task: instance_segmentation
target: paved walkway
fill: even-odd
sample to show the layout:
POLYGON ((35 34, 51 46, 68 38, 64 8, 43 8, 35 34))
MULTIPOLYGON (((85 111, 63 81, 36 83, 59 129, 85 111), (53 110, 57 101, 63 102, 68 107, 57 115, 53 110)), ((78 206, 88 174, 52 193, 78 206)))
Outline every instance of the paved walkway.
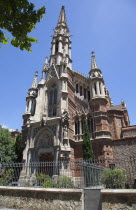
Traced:
POLYGON ((18 209, 12 208, 8 208, 0 206, 0 210, 24 210, 22 209, 18 209))

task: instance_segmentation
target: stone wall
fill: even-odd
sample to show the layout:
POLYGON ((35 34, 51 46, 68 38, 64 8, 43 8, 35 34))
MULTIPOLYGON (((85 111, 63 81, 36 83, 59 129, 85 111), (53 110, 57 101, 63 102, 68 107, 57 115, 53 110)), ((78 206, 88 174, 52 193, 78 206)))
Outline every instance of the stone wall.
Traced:
POLYGON ((82 190, 74 189, 48 189, 36 188, 16 187, 0 187, 0 206, 3 206, 11 208, 22 208, 26 210, 28 209, 31 210, 39 210, 37 209, 44 210, 76 210, 82 210, 83 208, 82 194, 82 190))
POLYGON ((121 169, 126 169, 126 170, 128 177, 128 186, 129 184, 131 188, 135 184, 136 176, 136 138, 130 138, 128 139, 116 140, 112 142, 113 156, 114 157, 115 167, 121 169))
POLYGON ((131 157, 135 157, 136 159, 136 138, 130 138, 126 139, 116 140, 112 142, 113 148, 113 152, 114 158, 121 159, 128 159, 131 155, 131 157))
POLYGON ((136 210, 136 190, 101 190, 102 209, 103 210, 136 210))

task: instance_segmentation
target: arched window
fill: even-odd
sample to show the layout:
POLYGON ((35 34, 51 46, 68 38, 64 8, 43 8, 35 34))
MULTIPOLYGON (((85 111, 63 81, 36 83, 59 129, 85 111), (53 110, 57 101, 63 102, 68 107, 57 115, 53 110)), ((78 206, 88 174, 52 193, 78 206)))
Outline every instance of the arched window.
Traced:
POLYGON ((88 101, 90 101, 90 91, 88 91, 88 101))
POLYGON ((84 88, 84 99, 86 99, 86 88, 84 88))
POLYGON ((82 86, 80 86, 80 96, 82 96, 82 86))
POLYGON ((99 88, 100 94, 102 94, 101 89, 101 83, 99 83, 99 88))
POLYGON ((49 88, 50 92, 49 90, 48 101, 48 116, 51 117, 58 115, 57 114, 57 105, 56 107, 57 103, 57 88, 56 84, 54 84, 49 88))
POLYGON ((55 46, 55 53, 59 52, 58 51, 58 47, 59 43, 57 39, 55 46))
POLYGON ((54 100, 54 104, 57 104, 57 89, 54 89, 54 95, 53 93, 54 100))
POLYGON ((78 84, 76 84, 76 93, 78 93, 78 84))
POLYGON ((78 130, 77 127, 77 122, 75 120, 75 134, 76 136, 78 132, 76 131, 78 130))
POLYGON ((53 90, 51 90, 49 96, 49 105, 52 105, 53 103, 53 90))
POLYGON ((96 83, 94 83, 94 88, 95 94, 97 94, 97 90, 96 83))
POLYGON ((36 103, 35 99, 32 100, 31 109, 31 114, 33 117, 35 113, 36 103))

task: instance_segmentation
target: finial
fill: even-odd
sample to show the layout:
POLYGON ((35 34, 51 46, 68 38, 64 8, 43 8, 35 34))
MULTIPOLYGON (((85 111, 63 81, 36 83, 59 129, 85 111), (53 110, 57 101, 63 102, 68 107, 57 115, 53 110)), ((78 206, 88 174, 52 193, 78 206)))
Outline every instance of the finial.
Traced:
POLYGON ((47 72, 48 70, 48 56, 46 56, 43 68, 43 72, 47 72))
MULTIPOLYGON (((66 30, 67 27, 67 33, 69 30, 67 26, 67 23, 65 9, 64 4, 61 8, 61 9, 58 22, 57 26, 55 30, 57 33, 57 30, 58 28, 65 27, 66 30)), ((65 29, 63 28, 61 28, 63 29, 65 29)))
POLYGON ((95 54, 93 50, 92 53, 91 51, 92 56, 91 69, 98 69, 98 67, 96 61, 95 54))
POLYGON ((125 108, 126 108, 126 104, 123 98, 121 101, 122 106, 125 108))
POLYGON ((34 77, 32 84, 32 88, 37 88, 37 83, 38 71, 36 71, 34 77))
POLYGON ((48 64, 48 56, 46 56, 45 60, 45 64, 49 65, 48 64))

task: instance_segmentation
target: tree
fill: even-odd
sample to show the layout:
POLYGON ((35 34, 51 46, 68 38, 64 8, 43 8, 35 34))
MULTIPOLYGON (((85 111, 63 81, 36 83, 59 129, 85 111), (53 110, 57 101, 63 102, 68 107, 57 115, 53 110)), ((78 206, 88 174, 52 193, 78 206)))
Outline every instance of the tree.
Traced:
POLYGON ((15 145, 14 139, 12 138, 11 134, 8 129, 7 129, 0 127, 0 162, 8 163, 13 162, 15 161, 16 157, 14 145, 15 145))
POLYGON ((35 27, 36 23, 40 21, 45 13, 45 8, 44 6, 37 10, 33 9, 36 7, 35 6, 34 4, 29 2, 29 0, 0 0, 0 43, 7 44, 8 44, 8 39, 5 35, 5 30, 6 30, 11 33, 12 37, 11 43, 14 47, 18 47, 22 50, 27 49, 25 50, 31 51, 31 48, 32 42, 36 42, 38 41, 34 38, 28 36, 28 32, 29 34, 35 27))
POLYGON ((23 151, 25 147, 25 145, 22 139, 22 135, 21 134, 17 134, 19 135, 16 137, 15 147, 15 151, 17 158, 16 157, 16 162, 22 162, 23 155, 23 151))
POLYGON ((94 153, 93 155, 92 145, 90 140, 90 136, 88 128, 86 121, 84 121, 84 128, 83 143, 82 147, 83 149, 83 159, 86 160, 90 160, 94 159, 94 153))

